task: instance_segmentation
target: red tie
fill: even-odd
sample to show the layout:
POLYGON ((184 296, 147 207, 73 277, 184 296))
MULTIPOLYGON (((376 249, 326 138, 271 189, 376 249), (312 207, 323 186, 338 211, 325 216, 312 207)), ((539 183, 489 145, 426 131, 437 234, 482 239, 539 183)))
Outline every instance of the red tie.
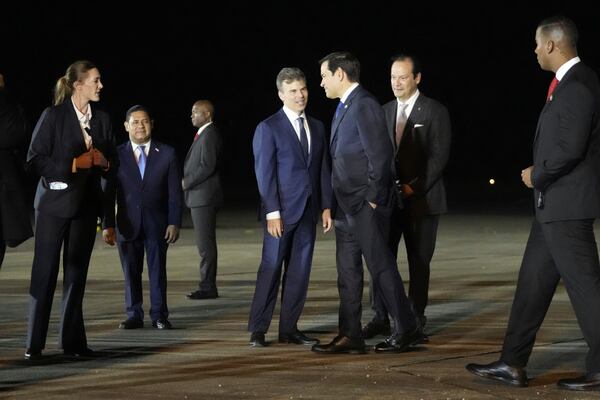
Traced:
POLYGON ((199 138, 200 134, 198 132, 194 137, 194 142, 199 138))
POLYGON ((549 89, 548 87, 547 101, 549 101, 551 97, 553 92, 557 85, 559 81, 558 80, 556 77, 554 77, 550 84, 549 89))

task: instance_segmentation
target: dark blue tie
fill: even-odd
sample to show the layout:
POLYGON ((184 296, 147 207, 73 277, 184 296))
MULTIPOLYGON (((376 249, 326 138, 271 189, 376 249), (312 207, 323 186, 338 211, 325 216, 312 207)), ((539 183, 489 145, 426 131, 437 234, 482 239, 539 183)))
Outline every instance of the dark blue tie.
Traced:
POLYGON ((137 147, 140 151, 140 155, 138 161, 138 166, 142 178, 144 177, 144 173, 146 165, 145 145, 141 145, 137 147))
POLYGON ((298 118, 300 128, 299 133, 300 131, 300 140, 304 155, 306 159, 308 159, 309 149, 308 142, 307 133, 304 126, 304 120, 303 116, 298 118))
POLYGON ((344 103, 341 101, 340 101, 337 106, 334 119, 337 119, 339 114, 344 107, 344 103))

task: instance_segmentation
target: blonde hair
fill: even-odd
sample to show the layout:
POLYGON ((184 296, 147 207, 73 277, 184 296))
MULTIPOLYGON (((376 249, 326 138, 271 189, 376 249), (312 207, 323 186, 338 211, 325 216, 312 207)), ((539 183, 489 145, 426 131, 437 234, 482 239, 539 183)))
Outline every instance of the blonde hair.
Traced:
POLYGON ((90 61, 84 60, 79 60, 71 64, 67 69, 65 75, 58 79, 55 86, 54 95, 54 106, 63 103, 66 99, 72 95, 74 88, 74 83, 83 80, 86 76, 89 70, 97 68, 95 64, 90 61))

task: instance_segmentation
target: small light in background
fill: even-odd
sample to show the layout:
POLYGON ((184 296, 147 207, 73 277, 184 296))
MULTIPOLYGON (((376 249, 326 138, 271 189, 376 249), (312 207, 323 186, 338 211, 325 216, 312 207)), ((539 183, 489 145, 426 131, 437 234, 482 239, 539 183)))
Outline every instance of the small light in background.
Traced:
POLYGON ((495 183, 495 179, 491 178, 490 180, 489 178, 489 183, 490 185, 494 185, 495 183))

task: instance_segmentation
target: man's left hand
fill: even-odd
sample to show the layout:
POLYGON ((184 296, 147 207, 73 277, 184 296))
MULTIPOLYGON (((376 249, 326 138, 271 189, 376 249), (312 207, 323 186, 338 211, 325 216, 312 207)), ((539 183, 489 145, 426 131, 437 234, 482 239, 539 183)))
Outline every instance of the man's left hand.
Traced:
POLYGON ((522 170, 521 174, 522 182, 529 188, 533 188, 532 179, 531 181, 532 172, 534 167, 532 166, 531 166, 527 168, 523 170, 522 170))
POLYGON ((168 225, 164 239, 170 244, 174 243, 178 240, 179 236, 179 229, 177 226, 173 225, 168 225))

